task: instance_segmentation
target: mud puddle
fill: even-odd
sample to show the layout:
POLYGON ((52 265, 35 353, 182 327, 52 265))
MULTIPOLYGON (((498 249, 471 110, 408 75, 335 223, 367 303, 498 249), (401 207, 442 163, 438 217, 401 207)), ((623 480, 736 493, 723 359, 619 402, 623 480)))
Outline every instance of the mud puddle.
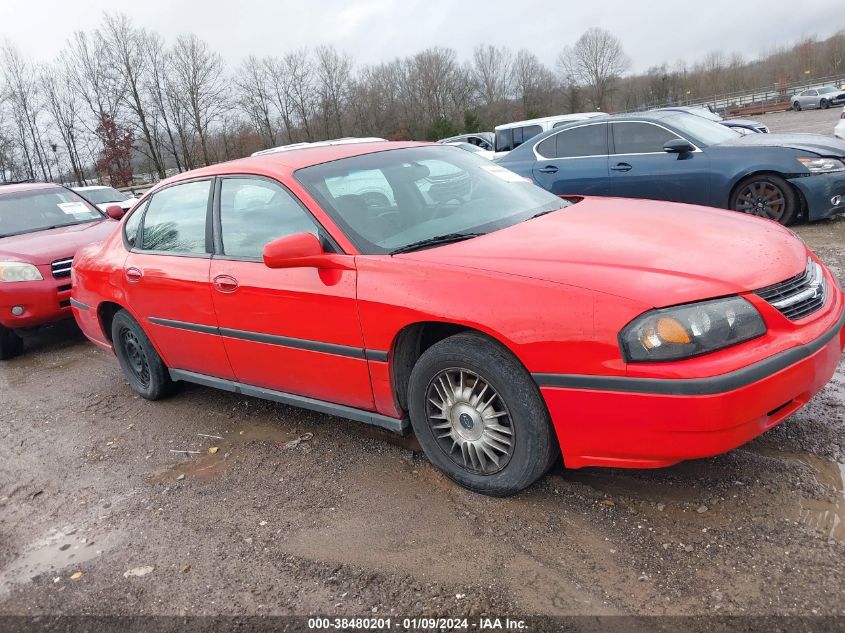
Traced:
POLYGON ((782 458, 797 460, 809 466, 819 482, 831 488, 833 492, 828 499, 811 499, 800 497, 797 509, 793 508, 787 517, 796 520, 807 527, 835 540, 845 541, 845 463, 832 462, 809 454, 781 454, 782 458))
POLYGON ((100 556, 120 543, 122 539, 120 533, 116 532, 93 533, 69 527, 62 530, 53 529, 44 537, 29 544, 24 551, 0 572, 0 596, 8 594, 15 585, 25 583, 45 573, 53 574, 62 581, 68 579, 82 564, 100 556))
POLYGON ((273 443, 279 451, 294 449, 301 444, 307 444, 311 439, 308 434, 295 434, 284 430, 273 424, 255 424, 241 427, 232 431, 219 434, 212 431, 205 434, 198 434, 183 443, 184 451, 174 449, 170 454, 172 458, 181 460, 153 474, 147 481, 153 485, 185 479, 208 481, 219 476, 227 470, 243 456, 251 444, 273 443))

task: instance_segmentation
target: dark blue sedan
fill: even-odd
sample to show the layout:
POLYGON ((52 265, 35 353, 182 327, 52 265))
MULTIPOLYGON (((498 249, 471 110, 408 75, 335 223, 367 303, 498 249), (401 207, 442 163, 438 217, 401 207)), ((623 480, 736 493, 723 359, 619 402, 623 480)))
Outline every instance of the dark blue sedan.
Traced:
POLYGON ((562 126, 533 138, 497 161, 502 166, 531 179, 544 188, 558 195, 595 195, 657 199, 726 208, 753 214, 788 224, 801 214, 814 221, 845 212, 845 142, 820 135, 739 134, 724 126, 690 114, 678 112, 653 112, 636 115, 618 115, 591 119, 562 126))

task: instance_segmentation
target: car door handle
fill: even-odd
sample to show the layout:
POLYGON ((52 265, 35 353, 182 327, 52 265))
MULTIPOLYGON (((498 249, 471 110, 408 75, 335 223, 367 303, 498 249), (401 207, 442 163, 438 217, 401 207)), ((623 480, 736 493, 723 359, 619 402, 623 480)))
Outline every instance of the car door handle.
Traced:
POLYGON ((140 282, 143 276, 143 270, 133 267, 125 269, 125 276, 128 282, 135 284, 140 282))
POLYGON ((547 165, 537 170, 538 172, 548 174, 553 174, 558 172, 558 167, 557 167, 553 165, 547 165))
POLYGON ((213 283, 215 289, 222 293, 232 293, 236 291, 239 285, 236 279, 228 275, 219 275, 214 278, 213 283))
POLYGON ((631 170, 633 166, 628 163, 621 162, 616 165, 617 166, 611 167, 611 170, 616 171, 626 172, 631 170))

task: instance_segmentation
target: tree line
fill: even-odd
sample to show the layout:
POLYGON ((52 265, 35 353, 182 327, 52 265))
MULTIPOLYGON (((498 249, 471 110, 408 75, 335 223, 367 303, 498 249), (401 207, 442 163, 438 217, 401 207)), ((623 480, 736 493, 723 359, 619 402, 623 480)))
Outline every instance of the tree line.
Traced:
POLYGON ((471 59, 461 60, 453 49, 434 47, 380 64, 359 66, 351 56, 330 46, 295 50, 264 57, 249 56, 233 68, 208 43, 189 33, 168 44, 156 32, 137 26, 124 14, 106 14, 96 30, 74 32, 54 62, 36 63, 22 55, 11 42, 0 47, 0 182, 28 179, 80 184, 94 180, 123 187, 142 177, 153 182, 177 172, 247 155, 254 151, 278 145, 346 136, 379 136, 395 140, 436 139, 463 132, 487 130, 507 121, 585 110, 621 111, 683 102, 715 94, 815 76, 845 74, 845 31, 823 41, 808 39, 747 63, 740 55, 714 52, 692 66, 680 61, 629 76, 630 61, 618 37, 594 27, 561 51, 553 68, 546 65, 531 51, 488 45, 476 46, 471 59))

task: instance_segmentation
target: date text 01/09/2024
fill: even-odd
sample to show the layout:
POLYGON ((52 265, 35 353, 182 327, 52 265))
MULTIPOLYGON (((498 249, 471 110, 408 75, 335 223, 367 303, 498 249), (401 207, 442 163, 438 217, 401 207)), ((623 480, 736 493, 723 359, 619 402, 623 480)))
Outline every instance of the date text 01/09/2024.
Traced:
POLYGON ((482 617, 476 620, 472 621, 467 618, 434 618, 428 617, 395 619, 391 618, 366 617, 326 618, 308 618, 308 628, 314 630, 343 630, 347 629, 384 630, 390 630, 394 628, 405 630, 482 630, 525 630, 527 626, 525 620, 494 617, 482 617))

